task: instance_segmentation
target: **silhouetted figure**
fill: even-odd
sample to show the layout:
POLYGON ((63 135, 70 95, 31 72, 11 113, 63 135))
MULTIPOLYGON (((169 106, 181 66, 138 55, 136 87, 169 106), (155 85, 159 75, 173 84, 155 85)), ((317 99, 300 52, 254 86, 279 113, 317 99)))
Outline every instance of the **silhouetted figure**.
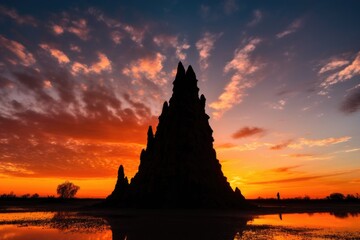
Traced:
POLYGON ((180 61, 173 85, 173 93, 169 102, 164 102, 158 125, 155 132, 149 127, 147 135, 147 145, 140 155, 140 163, 138 171, 128 185, 122 170, 119 169, 118 182, 113 192, 107 199, 106 204, 129 207, 146 208, 233 208, 246 206, 244 198, 239 189, 233 190, 222 172, 220 163, 216 158, 216 154, 213 144, 212 130, 208 121, 209 117, 205 112, 206 99, 202 94, 199 98, 196 75, 190 65, 186 72, 180 61))
POLYGON ((277 200, 280 200, 280 193, 278 191, 277 196, 277 200))
POLYGON ((282 220, 282 213, 279 213, 279 219, 282 220))

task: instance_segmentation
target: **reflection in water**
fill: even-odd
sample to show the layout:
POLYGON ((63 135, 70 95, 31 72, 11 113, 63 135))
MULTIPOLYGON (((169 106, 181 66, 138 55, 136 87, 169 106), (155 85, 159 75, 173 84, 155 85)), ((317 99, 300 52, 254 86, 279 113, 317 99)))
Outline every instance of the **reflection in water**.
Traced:
POLYGON ((286 214, 260 215, 253 218, 241 216, 229 217, 216 215, 200 216, 193 214, 179 214, 175 215, 158 213, 152 214, 141 214, 125 216, 87 216, 73 212, 44 212, 42 213, 0 213, 0 239, 7 239, 11 240, 20 239, 104 239, 128 240, 151 239, 195 239, 234 240, 279 239, 295 240, 306 239, 360 239, 360 216, 356 213, 325 213, 303 214, 286 214))
POLYGON ((340 218, 342 219, 350 217, 357 217, 358 215, 358 213, 354 212, 330 212, 330 215, 332 215, 336 217, 336 218, 340 218))
POLYGON ((131 217, 107 218, 113 233, 113 239, 120 240, 130 240, 151 239, 166 240, 170 239, 174 240, 179 239, 192 239, 197 240, 201 239, 216 240, 231 240, 235 239, 236 235, 242 235, 247 223, 251 219, 246 217, 238 218, 194 216, 133 216, 131 217))

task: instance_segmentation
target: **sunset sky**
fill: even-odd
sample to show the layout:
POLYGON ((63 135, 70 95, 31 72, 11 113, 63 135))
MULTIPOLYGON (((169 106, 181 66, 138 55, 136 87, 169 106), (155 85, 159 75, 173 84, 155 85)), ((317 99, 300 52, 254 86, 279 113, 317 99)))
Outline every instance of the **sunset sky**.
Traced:
POLYGON ((278 191, 282 197, 310 196, 323 198, 333 192, 356 194, 360 186, 360 1, 253 1, 235 0, 213 1, 137 1, 11 1, 0 2, 0 194, 12 191, 17 195, 38 193, 42 196, 56 195, 56 186, 67 179, 81 187, 77 197, 106 197, 114 189, 118 166, 124 165, 126 175, 131 178, 137 171, 141 149, 145 147, 148 125, 156 126, 163 102, 170 98, 177 64, 180 60, 186 67, 191 64, 197 75, 200 91, 207 99, 206 111, 210 117, 210 124, 214 131, 214 145, 223 170, 233 188, 239 187, 246 198, 275 197, 278 191))

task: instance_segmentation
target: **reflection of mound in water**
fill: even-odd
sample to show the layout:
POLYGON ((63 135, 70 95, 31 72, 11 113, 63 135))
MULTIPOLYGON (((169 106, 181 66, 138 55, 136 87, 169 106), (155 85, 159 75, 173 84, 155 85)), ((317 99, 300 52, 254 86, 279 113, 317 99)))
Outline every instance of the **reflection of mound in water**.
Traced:
POLYGON ((211 217, 207 216, 172 216, 158 215, 146 216, 117 217, 106 218, 111 227, 113 239, 122 240, 134 240, 151 239, 166 240, 170 239, 175 240, 179 239, 196 240, 202 239, 213 240, 230 240, 237 239, 236 237, 242 236, 242 234, 245 229, 246 225, 250 218, 211 217))
POLYGON ((76 212, 56 212, 53 217, 47 224, 43 224, 53 228, 58 229, 62 231, 69 232, 97 232, 102 231, 108 228, 106 220, 100 217, 91 216, 87 215, 82 215, 76 212))

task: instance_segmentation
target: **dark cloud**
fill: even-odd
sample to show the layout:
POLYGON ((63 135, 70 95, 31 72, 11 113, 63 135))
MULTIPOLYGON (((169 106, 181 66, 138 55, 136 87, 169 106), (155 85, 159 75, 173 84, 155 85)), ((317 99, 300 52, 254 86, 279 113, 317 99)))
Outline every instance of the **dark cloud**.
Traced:
POLYGON ((342 104, 340 109, 344 112, 350 114, 356 112, 360 110, 360 88, 359 88, 355 90, 358 90, 354 92, 349 95, 342 104))
POLYGON ((269 148, 272 150, 280 150, 286 148, 289 144, 293 142, 293 140, 288 140, 284 142, 273 146, 269 148))
POLYGON ((232 137, 235 139, 243 138, 255 135, 261 135, 265 134, 266 130, 262 128, 254 127, 244 127, 240 129, 233 134, 232 137))

